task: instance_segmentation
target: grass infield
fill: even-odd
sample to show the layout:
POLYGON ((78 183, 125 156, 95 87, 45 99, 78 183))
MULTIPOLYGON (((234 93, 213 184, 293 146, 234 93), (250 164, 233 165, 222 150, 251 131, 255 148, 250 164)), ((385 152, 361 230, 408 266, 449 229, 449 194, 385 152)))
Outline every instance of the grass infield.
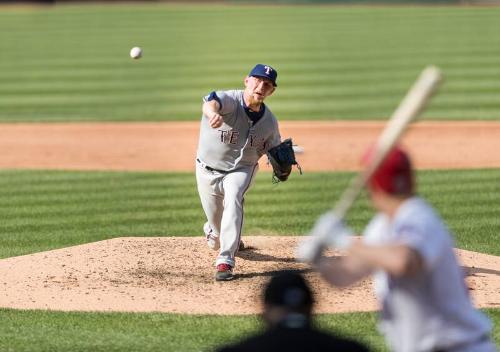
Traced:
MULTIPOLYGON (((42 251, 122 236, 201 236, 204 217, 196 189, 194 173, 179 173, 24 171, 0 171, 0 210, 2 214, 0 245, 0 258, 42 251)), ((423 171, 418 172, 419 192, 437 208, 456 235, 457 247, 500 256, 500 242, 496 239, 500 229, 500 183, 500 169, 485 170, 423 171)), ((317 217, 334 204, 352 177, 353 173, 306 173, 300 176, 294 172, 290 181, 276 185, 271 183, 271 173, 260 172, 257 176, 255 186, 247 193, 245 211, 245 234, 288 235, 301 235, 308 231, 317 217)), ((359 232, 374 213, 365 197, 361 197, 349 215, 347 223, 359 232)))
POLYGON ((441 7, 287 6, 147 4, 95 5, 97 4, 31 8, 0 8, 0 39, 2 43, 0 99, 0 121, 169 120, 198 120, 200 115, 201 97, 214 89, 232 89, 242 87, 242 79, 256 62, 272 64, 279 71, 278 90, 268 101, 277 117, 287 120, 324 119, 381 119, 389 116, 424 66, 432 63, 441 67, 446 77, 444 85, 424 115, 426 119, 500 119, 500 79, 500 7, 441 7), (144 58, 133 61, 128 55, 130 48, 137 45, 144 47, 144 58))
MULTIPOLYGON (((258 316, 228 316, 186 315, 147 313, 138 314, 112 313, 53 312, 45 311, 22 311, 6 309, 0 309, 0 350, 5 351, 158 351, 211 351, 217 346, 235 341, 258 331, 263 327, 258 316)), ((355 313, 353 314, 326 314, 317 316, 315 322, 320 328, 329 332, 353 338, 366 344, 374 351, 387 351, 383 339, 376 330, 376 313, 355 313)), ((500 344, 500 310, 483 310, 492 320, 495 326, 493 335, 496 342, 500 344)))

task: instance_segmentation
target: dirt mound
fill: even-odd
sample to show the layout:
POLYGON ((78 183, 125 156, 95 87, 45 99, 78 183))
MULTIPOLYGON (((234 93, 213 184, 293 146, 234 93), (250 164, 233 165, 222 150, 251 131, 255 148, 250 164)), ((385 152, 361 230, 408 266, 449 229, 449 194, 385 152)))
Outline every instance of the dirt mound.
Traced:
MULTIPOLYGON (((217 253, 207 248, 202 237, 161 237, 157 238, 135 237, 120 238, 0 260, 0 306, 8 308, 92 311, 126 311, 145 312, 154 311, 197 314, 254 314, 260 312, 260 291, 271 275, 278 270, 289 269, 302 271, 313 287, 318 301, 317 312, 324 313, 355 311, 370 311, 378 308, 368 279, 349 289, 338 290, 328 286, 320 277, 307 266, 294 261, 293 251, 300 237, 248 236, 244 238, 247 249, 237 254, 236 280, 228 282, 214 282, 214 260, 217 253)), ((498 268, 500 264, 498 257, 458 250, 458 254, 468 273, 468 280, 475 303, 480 307, 499 307, 500 278, 498 268)), ((331 251, 328 255, 340 255, 331 251)))

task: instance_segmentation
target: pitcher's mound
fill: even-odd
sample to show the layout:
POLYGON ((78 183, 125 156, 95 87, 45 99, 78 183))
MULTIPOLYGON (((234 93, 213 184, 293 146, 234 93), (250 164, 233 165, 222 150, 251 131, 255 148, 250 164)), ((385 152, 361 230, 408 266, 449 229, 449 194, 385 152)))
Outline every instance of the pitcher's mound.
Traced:
MULTIPOLYGON (((314 290, 317 302, 316 313, 376 310, 377 305, 368 279, 349 289, 338 290, 329 286, 306 265, 295 262, 293 252, 301 237, 282 237, 248 236, 244 238, 246 249, 237 255, 234 281, 214 282, 216 252, 208 249, 202 237, 161 237, 153 238, 135 237, 119 238, 29 255, 0 260, 0 307, 36 309, 94 311, 154 311, 199 314, 253 314, 261 312, 260 297, 263 286, 274 272, 284 269, 293 269, 304 273, 314 290)), ((461 260, 467 270, 468 280, 476 304, 481 307, 498 306, 500 288, 499 257, 464 251, 458 251, 461 260)), ((330 251, 328 255, 340 255, 330 251)))

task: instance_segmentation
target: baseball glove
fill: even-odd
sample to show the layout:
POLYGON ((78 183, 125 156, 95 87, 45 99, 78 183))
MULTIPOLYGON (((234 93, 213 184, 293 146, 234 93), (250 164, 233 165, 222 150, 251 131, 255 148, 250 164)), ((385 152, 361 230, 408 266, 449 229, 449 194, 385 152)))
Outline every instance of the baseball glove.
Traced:
POLYGON ((278 145, 272 148, 267 152, 267 156, 271 165, 273 169, 273 182, 275 183, 282 182, 286 181, 291 173, 292 169, 292 165, 296 165, 301 175, 302 171, 300 167, 295 158, 295 153, 293 147, 292 139, 288 138, 278 145))

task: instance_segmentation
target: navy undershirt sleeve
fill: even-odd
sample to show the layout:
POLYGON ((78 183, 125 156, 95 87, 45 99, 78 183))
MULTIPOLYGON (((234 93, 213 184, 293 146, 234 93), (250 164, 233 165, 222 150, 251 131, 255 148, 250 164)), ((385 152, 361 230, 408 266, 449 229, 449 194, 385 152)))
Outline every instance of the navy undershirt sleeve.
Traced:
POLYGON ((212 91, 207 97, 206 101, 208 102, 209 101, 215 100, 219 103, 220 107, 221 110, 222 108, 222 103, 220 99, 217 95, 215 91, 212 91))

